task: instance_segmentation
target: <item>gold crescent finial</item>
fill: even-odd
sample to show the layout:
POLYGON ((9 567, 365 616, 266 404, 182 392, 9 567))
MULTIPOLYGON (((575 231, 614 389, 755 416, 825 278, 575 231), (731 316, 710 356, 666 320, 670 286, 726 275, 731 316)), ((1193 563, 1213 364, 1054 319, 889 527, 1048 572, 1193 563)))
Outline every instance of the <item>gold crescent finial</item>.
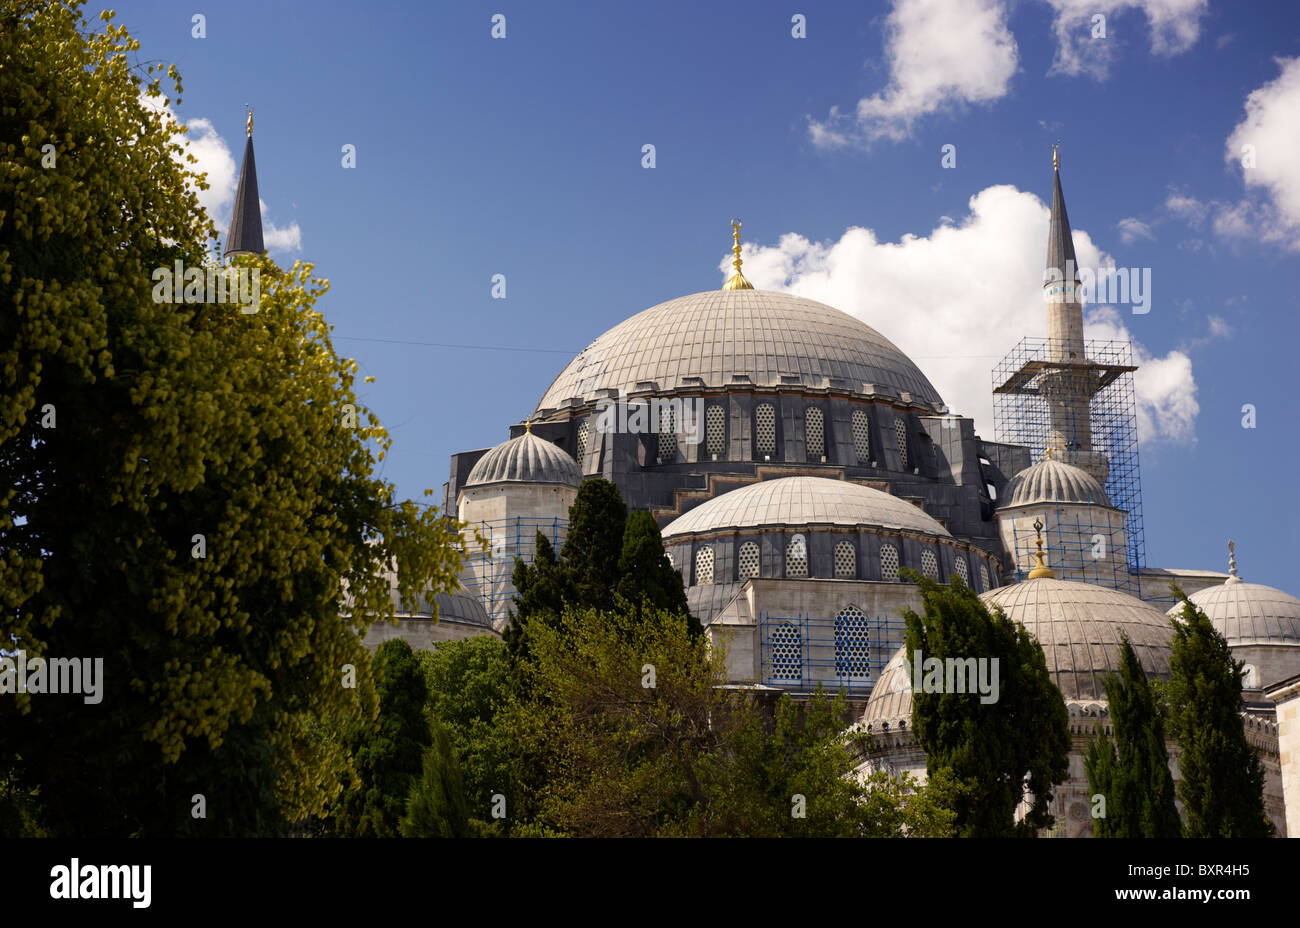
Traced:
POLYGON ((254 123, 253 112, 253 107, 246 103, 247 115, 247 135, 251 138, 254 123))
POLYGON ((1058 151, 1060 144, 1060 140, 1058 140, 1053 146, 1053 166, 1055 170, 1059 170, 1059 156, 1058 151))
POLYGON ((531 434, 531 416, 526 417, 526 434, 531 434))
POLYGON ((1042 534, 1043 524, 1040 518, 1036 518, 1033 524, 1037 537, 1036 541, 1037 547, 1036 556, 1038 564, 1028 573, 1028 579, 1054 578, 1056 574, 1046 565, 1042 534))
POLYGON ((1046 450, 1046 456, 1047 460, 1051 460, 1052 454, 1052 450, 1049 445, 1046 450))
POLYGON ((739 231, 742 225, 741 220, 733 219, 731 223, 733 230, 733 246, 732 250, 734 258, 733 263, 736 273, 725 283, 723 290, 755 289, 741 273, 741 247, 739 237, 739 231))

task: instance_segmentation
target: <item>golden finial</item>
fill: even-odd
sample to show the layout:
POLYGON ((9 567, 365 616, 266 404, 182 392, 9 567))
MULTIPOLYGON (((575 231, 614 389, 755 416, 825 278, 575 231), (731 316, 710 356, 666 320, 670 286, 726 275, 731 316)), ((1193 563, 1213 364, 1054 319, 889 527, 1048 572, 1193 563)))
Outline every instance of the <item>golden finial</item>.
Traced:
POLYGON ((724 285, 724 290, 731 290, 754 289, 752 285, 741 273, 741 248, 739 238, 739 231, 742 225, 739 220, 733 219, 731 224, 733 229, 733 247, 732 251, 734 256, 733 264, 735 268, 735 273, 724 285))
POLYGON ((1046 456, 1047 460, 1051 460, 1052 450, 1049 445, 1046 450, 1046 456))
POLYGON ((1058 151, 1060 143, 1059 139, 1053 146, 1053 164, 1054 170, 1059 170, 1059 156, 1058 151))
POLYGON ((1051 578, 1055 577, 1054 573, 1045 563, 1042 534, 1043 524, 1040 518, 1036 518, 1033 524, 1037 537, 1037 549, 1036 556, 1038 564, 1028 573, 1028 579, 1051 578))
POLYGON ((526 427, 526 434, 531 434, 531 416, 527 416, 525 425, 526 427))
POLYGON ((1229 539, 1228 545, 1229 555, 1230 576, 1226 583, 1241 583, 1237 570, 1235 555, 1235 543, 1229 539))
POLYGON ((253 113, 253 109, 250 105, 246 104, 247 112, 248 110, 247 121, 247 135, 251 138, 254 122, 253 113))

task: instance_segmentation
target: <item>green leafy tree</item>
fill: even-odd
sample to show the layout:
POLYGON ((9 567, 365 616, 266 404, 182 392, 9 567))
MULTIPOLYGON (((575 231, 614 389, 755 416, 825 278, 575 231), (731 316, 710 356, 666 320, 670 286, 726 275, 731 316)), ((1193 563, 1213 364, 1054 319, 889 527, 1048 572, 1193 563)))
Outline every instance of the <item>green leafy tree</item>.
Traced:
POLYGON ((562 612, 566 603, 576 600, 576 592, 568 572, 560 560, 547 536, 540 531, 536 535, 536 552, 531 565, 516 557, 511 581, 516 589, 515 604, 504 638, 512 661, 516 664, 525 657, 528 641, 525 630, 530 621, 551 621, 562 612))
POLYGON ((505 796, 507 812, 515 807, 514 794, 511 783, 511 759, 513 747, 505 722, 512 691, 511 667, 505 644, 489 635, 440 643, 433 651, 423 651, 418 654, 429 692, 427 711, 432 724, 446 731, 461 772, 470 815, 479 833, 491 833, 498 823, 491 817, 495 795, 505 796))
POLYGON ((1176 586, 1173 590, 1182 603, 1181 615, 1173 620, 1171 678, 1167 690, 1170 707, 1170 728, 1181 748, 1179 793, 1185 809, 1184 832, 1185 837, 1272 837, 1275 829, 1265 814, 1263 801, 1264 771, 1258 754, 1247 741, 1243 723, 1242 663, 1234 659, 1225 639, 1201 611, 1176 586))
POLYGON ((312 306, 328 287, 304 262, 284 271, 266 257, 235 259, 240 271, 260 274, 261 302, 253 314, 218 302, 155 302, 157 269, 205 267, 216 232, 195 196, 205 183, 182 146, 185 132, 163 105, 180 102, 181 84, 174 65, 132 65, 138 43, 116 24, 95 33, 80 16, 80 1, 0 4, 0 475, 0 624, 27 656, 103 658, 103 703, 87 706, 78 695, 10 696, 0 701, 8 774, 25 790, 39 792, 42 823, 52 835, 268 834, 329 807, 353 763, 338 741, 312 735, 313 718, 342 729, 363 714, 370 679, 361 637, 372 620, 395 612, 380 564, 399 563, 401 598, 452 585, 462 558, 439 515, 395 496, 373 473, 389 446, 387 434, 353 394, 355 363, 335 355, 325 320, 312 306), (340 592, 346 582, 352 608, 340 615, 340 592), (193 815, 195 794, 206 800, 206 818, 193 815), (348 666, 356 668, 354 686, 343 685, 348 666))
POLYGON ((618 565, 619 578, 616 585, 616 593, 624 598, 636 609, 644 608, 672 614, 689 616, 689 624, 693 634, 700 634, 702 629, 698 620, 690 614, 681 574, 673 567, 666 554, 658 525, 649 512, 639 510, 631 513, 626 521, 618 565))
POLYGON ((443 727, 436 724, 433 729, 433 741, 424 754, 421 774, 412 786, 407 803, 407 811, 401 822, 400 828, 402 836, 420 838, 460 838, 474 836, 460 769, 450 737, 443 727))
POLYGON ((561 560, 573 585, 574 598, 565 604, 607 610, 613 608, 615 591, 619 580, 619 559, 622 551, 627 509, 616 485, 608 480, 593 478, 583 482, 571 507, 565 541, 561 551, 561 560))
POLYGON ((1180 837, 1182 827, 1175 804, 1175 788, 1168 761, 1163 720, 1157 698, 1128 638, 1123 636, 1120 675, 1108 675, 1105 685, 1114 738, 1100 734, 1090 742, 1084 760, 1091 793, 1105 797, 1105 815, 1094 818, 1094 834, 1098 837, 1147 838, 1180 837))
POLYGON ((978 695, 953 692, 912 692, 913 731, 927 752, 927 769, 931 774, 944 769, 961 788, 955 805, 957 835, 978 837, 1031 836, 1053 824, 1050 806, 1053 788, 1067 777, 1070 742, 1067 711, 1060 693, 1050 677, 1041 647, 1031 634, 997 609, 991 614, 976 594, 958 579, 946 586, 908 569, 900 572, 921 586, 924 617, 905 609, 907 663, 910 668, 921 651, 924 661, 973 658, 998 661, 999 689, 996 700, 985 705, 978 695), (1033 795, 1027 812, 1019 822, 1015 817, 1017 807, 1027 799, 1026 790, 1033 795))
POLYGON ((619 837, 750 835, 882 836, 886 834, 950 834, 953 816, 930 789, 878 775, 863 781, 852 775, 856 764, 853 739, 845 734, 845 703, 819 696, 802 706, 785 699, 771 715, 750 697, 723 689, 722 655, 689 630, 685 615, 567 610, 556 623, 532 626, 529 671, 549 700, 514 703, 511 729, 538 769, 540 786, 525 807, 529 816, 516 833, 619 837))
POLYGON ((421 772, 423 756, 431 741, 430 725, 425 713, 428 691, 423 672, 409 644, 399 638, 383 642, 375 653, 372 667, 379 710, 377 720, 357 732, 353 744, 360 788, 344 795, 338 822, 341 833, 361 837, 392 837, 398 834, 412 785, 421 772))

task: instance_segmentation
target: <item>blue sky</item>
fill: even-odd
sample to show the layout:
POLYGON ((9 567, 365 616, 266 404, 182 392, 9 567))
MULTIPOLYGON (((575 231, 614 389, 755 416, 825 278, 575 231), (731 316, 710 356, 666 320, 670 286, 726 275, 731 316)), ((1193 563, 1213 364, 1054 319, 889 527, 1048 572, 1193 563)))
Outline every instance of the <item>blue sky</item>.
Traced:
POLYGON ((1117 306, 1090 313, 1089 338, 1131 337, 1145 363, 1138 379, 1144 434, 1141 456, 1149 565, 1225 569, 1227 538, 1236 539, 1242 576, 1300 593, 1294 565, 1298 540, 1297 294, 1300 274, 1300 8, 1291 0, 1244 4, 1195 0, 898 0, 878 3, 432 4, 277 2, 209 7, 204 38, 193 38, 192 9, 171 3, 117 2, 117 20, 142 42, 140 58, 175 61, 185 81, 179 108, 215 185, 207 200, 224 234, 242 140, 245 102, 255 105, 259 185, 273 258, 311 260, 332 289, 319 306, 335 326, 336 347, 378 380, 363 389, 396 440, 383 474, 411 499, 446 480, 449 454, 502 442, 572 355, 617 322, 665 299, 721 286, 733 215, 743 219, 748 275, 760 287, 793 289, 858 315, 909 352, 958 413, 976 416, 978 431, 991 440, 989 369, 1025 335, 1044 335, 1041 284, 1053 141, 1061 139, 1062 179, 1081 262, 1152 269, 1150 312, 1117 306), (507 299, 490 298, 492 275, 506 274, 507 299), (506 38, 490 37, 494 13, 506 15, 506 38), (806 39, 791 36, 793 14, 806 16, 806 39), (356 168, 341 167, 343 145, 356 145, 356 168), (1242 428, 1243 404, 1256 406, 1256 428, 1242 428), (1092 38, 1094 12, 1105 14, 1106 37, 1092 38), (656 167, 642 168, 642 145, 655 145, 656 167), (1240 145, 1253 145, 1254 168, 1241 166, 1240 145), (941 166, 944 145, 955 145, 956 167, 941 166))

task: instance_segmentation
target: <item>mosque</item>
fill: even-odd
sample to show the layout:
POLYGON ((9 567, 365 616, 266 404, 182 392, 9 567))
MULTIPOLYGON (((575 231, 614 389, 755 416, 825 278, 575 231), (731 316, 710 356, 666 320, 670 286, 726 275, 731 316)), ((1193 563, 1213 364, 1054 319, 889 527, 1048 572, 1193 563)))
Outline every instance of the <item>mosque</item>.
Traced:
MULTIPOLYGON (((392 623, 375 623, 365 644, 400 636, 417 648, 472 635, 499 635, 509 621, 514 558, 531 559, 538 531, 560 546, 570 507, 584 478, 615 482, 630 509, 648 509, 661 527, 665 549, 711 642, 725 646, 728 683, 805 697, 819 687, 847 692, 873 745, 858 769, 925 774, 926 757, 910 728, 911 695, 903 645, 902 609, 922 609, 918 588, 898 575, 904 566, 943 583, 956 577, 1035 635, 1067 706, 1073 743, 1069 779, 1055 791, 1055 837, 1092 834, 1083 752, 1091 732, 1110 726, 1102 678, 1118 670, 1121 633, 1128 637, 1148 675, 1170 676, 1171 578, 1206 612, 1245 666, 1245 727, 1266 768, 1265 806, 1280 835, 1300 833, 1300 598, 1239 578, 1234 556, 1228 572, 1148 567, 1144 559, 1129 346, 1084 340, 1082 291, 1055 153, 1044 292, 1048 338, 1021 341, 994 374, 1001 442, 982 439, 970 419, 950 410, 922 370, 883 334, 852 316, 808 298, 755 289, 743 275, 738 222, 733 222, 734 273, 721 289, 678 297, 640 312, 600 335, 560 371, 525 422, 513 424, 501 445, 452 454, 442 507, 489 540, 490 552, 471 557, 456 592, 438 594, 392 623)), ((226 253, 262 252, 251 120, 226 253)), ((1171 766, 1177 778, 1177 745, 1169 743, 1171 766)))

